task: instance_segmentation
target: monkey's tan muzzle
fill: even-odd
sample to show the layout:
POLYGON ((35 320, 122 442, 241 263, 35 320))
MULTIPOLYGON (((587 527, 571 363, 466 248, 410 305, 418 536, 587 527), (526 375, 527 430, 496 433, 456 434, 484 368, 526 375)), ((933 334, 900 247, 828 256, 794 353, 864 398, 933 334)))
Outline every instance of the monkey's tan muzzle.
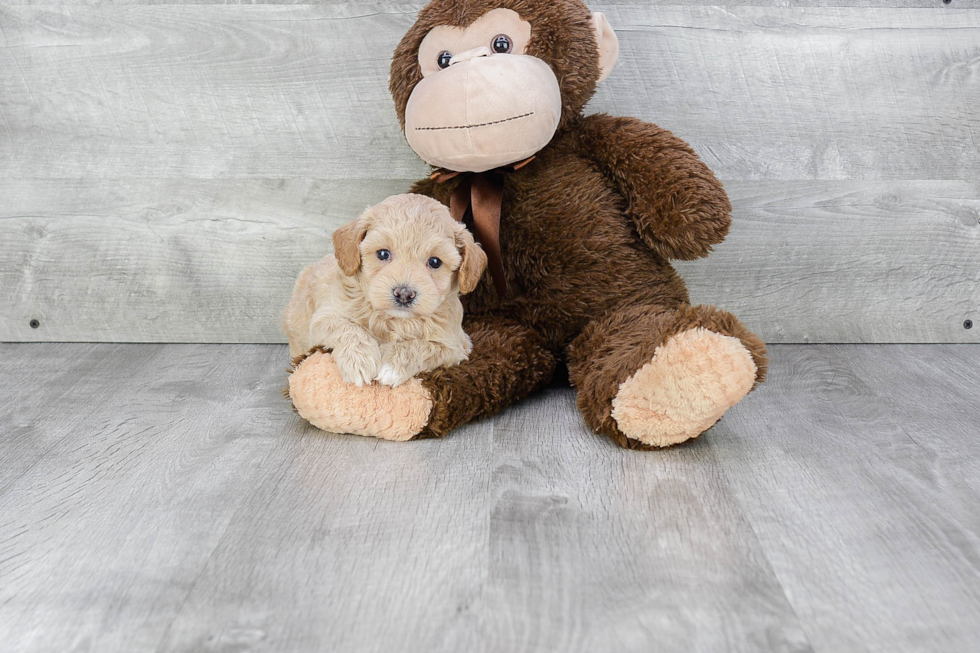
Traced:
POLYGON ((557 79, 548 65, 536 57, 510 54, 468 57, 420 80, 407 102, 405 134, 409 144, 422 159, 433 166, 464 172, 481 172, 529 158, 550 142, 558 126, 561 114, 561 97, 557 79))

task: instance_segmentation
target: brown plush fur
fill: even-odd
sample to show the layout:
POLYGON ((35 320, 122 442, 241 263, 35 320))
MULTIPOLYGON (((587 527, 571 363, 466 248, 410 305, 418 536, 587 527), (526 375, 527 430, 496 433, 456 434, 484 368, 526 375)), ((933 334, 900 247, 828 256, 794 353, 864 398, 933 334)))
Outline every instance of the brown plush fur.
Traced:
MULTIPOLYGON (((686 287, 666 257, 685 259, 704 255, 725 236, 730 222, 728 201, 722 187, 689 147, 670 133, 637 120, 593 116, 575 120, 526 166, 505 176, 501 245, 511 298, 500 304, 488 275, 465 302, 468 314, 506 316, 532 330, 542 345, 540 352, 567 360, 572 383, 578 388, 578 407, 591 427, 630 448, 651 448, 622 434, 611 417, 611 403, 620 384, 651 359, 655 351, 669 336, 700 325, 740 339, 752 355, 758 370, 756 383, 763 381, 767 367, 764 344, 732 315, 711 307, 691 307, 686 287), (671 158, 671 166, 627 154, 639 148, 671 158), (635 182, 642 177, 659 181, 643 186, 635 182)), ((487 377, 471 375, 469 369, 477 360, 478 338, 471 332, 475 349, 470 361, 457 368, 441 370, 439 378, 422 377, 435 399, 434 415, 426 431, 440 435, 472 418, 473 408, 465 399, 442 405, 438 387, 445 385, 462 397, 502 408, 518 399, 507 385, 491 384, 487 377)), ((455 184, 427 180, 417 183, 412 192, 427 194, 447 203, 455 184)), ((521 373, 508 360, 502 355, 501 374, 521 373)))
POLYGON ((676 310, 663 310, 663 306, 638 305, 621 308, 604 319, 591 322, 567 349, 570 380, 578 388, 577 401, 580 410, 591 428, 616 440, 619 444, 633 448, 647 448, 634 441, 629 441, 619 429, 612 415, 612 402, 622 383, 653 358, 655 351, 672 336, 695 327, 703 327, 720 334, 737 337, 750 353, 757 368, 756 385, 764 379, 768 365, 764 344, 730 314, 709 306, 683 306, 676 310))
MULTIPOLYGON (((441 436, 460 424, 495 413, 548 382, 558 359, 567 360, 572 383, 578 388, 578 406, 589 426, 628 448, 650 448, 620 431, 612 414, 612 403, 621 385, 652 359, 656 350, 672 336, 699 327, 739 339, 756 365, 755 385, 763 381, 767 366, 765 346, 731 314, 708 306, 692 307, 685 285, 668 260, 705 257, 728 233, 730 205, 722 186, 686 143, 659 127, 634 119, 579 115, 598 79, 597 51, 588 9, 578 0, 438 0, 426 6, 395 52, 389 84, 403 126, 406 101, 421 76, 416 58, 418 44, 431 27, 442 24, 465 26, 494 7, 510 7, 533 25, 528 51, 550 64, 560 82, 564 115, 555 137, 531 163, 505 176, 500 241, 509 294, 500 304, 488 274, 466 300, 466 327, 475 347, 468 361, 421 376, 434 404, 429 422, 420 436, 441 436)), ((428 179, 416 183, 411 192, 429 195, 447 204, 459 178, 440 184, 428 179)))
POLYGON ((474 347, 465 369, 459 367, 444 367, 422 376, 422 382, 433 401, 433 409, 426 427, 419 437, 441 437, 460 424, 490 416, 526 396, 549 381, 554 371, 557 357, 535 331, 514 320, 498 315, 487 315, 464 317, 464 330, 470 335, 474 347))

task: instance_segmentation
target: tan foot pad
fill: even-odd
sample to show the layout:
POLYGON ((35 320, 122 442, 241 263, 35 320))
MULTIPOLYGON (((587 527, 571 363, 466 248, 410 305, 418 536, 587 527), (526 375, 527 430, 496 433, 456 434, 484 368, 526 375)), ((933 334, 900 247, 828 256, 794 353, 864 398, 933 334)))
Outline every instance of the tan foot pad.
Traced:
POLYGON ((429 393, 418 379, 413 379, 397 387, 383 386, 377 383, 360 387, 344 382, 337 367, 329 353, 315 352, 301 362, 289 378, 289 395, 300 416, 322 430, 338 433, 349 433, 397 441, 406 441, 420 433, 427 423, 432 405, 429 393))
POLYGON ((700 327, 674 335, 656 350, 652 359, 621 385, 612 403, 612 415, 621 431, 628 437, 653 446, 669 446, 696 437, 717 422, 728 409, 742 399, 754 385, 757 369, 750 354, 737 338, 722 335, 700 327))

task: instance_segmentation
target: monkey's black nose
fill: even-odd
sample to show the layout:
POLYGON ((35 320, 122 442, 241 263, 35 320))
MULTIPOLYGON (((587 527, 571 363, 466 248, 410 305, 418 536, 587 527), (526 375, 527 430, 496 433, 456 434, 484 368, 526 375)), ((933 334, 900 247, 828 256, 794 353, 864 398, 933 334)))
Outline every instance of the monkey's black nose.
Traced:
POLYGON ((414 302, 417 294, 415 290, 406 286, 401 286, 393 289, 393 295, 395 302, 401 306, 408 306, 414 302))

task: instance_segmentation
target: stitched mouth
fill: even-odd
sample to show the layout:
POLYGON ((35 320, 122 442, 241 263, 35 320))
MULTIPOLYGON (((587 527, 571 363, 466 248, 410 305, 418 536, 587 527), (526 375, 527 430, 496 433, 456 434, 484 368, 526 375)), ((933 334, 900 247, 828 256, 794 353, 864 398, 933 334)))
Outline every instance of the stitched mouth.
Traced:
POLYGON ((434 127, 417 127, 415 131, 457 130, 462 129, 467 129, 486 126, 499 124, 525 118, 535 114, 533 111, 508 118, 487 122, 475 124, 454 126, 434 127))

